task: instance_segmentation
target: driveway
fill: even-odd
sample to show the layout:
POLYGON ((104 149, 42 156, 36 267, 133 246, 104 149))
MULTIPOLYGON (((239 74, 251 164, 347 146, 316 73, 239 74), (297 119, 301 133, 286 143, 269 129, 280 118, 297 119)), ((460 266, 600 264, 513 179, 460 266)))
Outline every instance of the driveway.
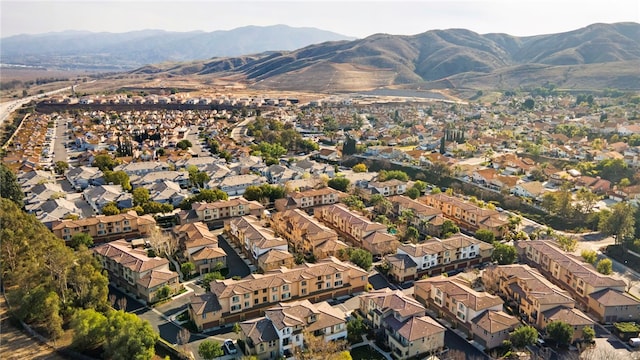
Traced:
POLYGON ((491 359, 489 356, 472 345, 465 339, 464 340, 461 336, 449 329, 445 330, 445 344, 450 350, 456 350, 461 352, 465 355, 465 359, 470 360, 487 360, 491 359))
POLYGON ((229 244, 223 236, 219 234, 218 239, 218 246, 224 250, 227 254, 227 264, 229 271, 227 278, 230 278, 234 276, 239 276, 243 278, 251 274, 251 272, 249 268, 242 258, 238 254, 229 244))

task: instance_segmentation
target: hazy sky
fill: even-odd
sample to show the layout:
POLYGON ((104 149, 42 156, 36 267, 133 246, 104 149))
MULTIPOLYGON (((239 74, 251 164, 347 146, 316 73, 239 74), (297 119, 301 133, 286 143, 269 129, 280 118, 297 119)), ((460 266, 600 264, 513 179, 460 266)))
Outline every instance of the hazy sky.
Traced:
POLYGON ((84 30, 98 32, 122 32, 145 29, 161 29, 171 31, 203 31, 226 30, 249 25, 268 25, 283 24, 295 27, 314 27, 356 37, 365 37, 375 33, 404 34, 418 34, 432 29, 465 28, 481 33, 498 32, 521 36, 569 31, 597 22, 609 23, 627 21, 640 22, 640 0, 460 0, 368 1, 349 0, 343 1, 279 1, 257 0, 252 1, 186 0, 150 0, 126 1, 122 0, 92 1, 29 0, 11 1, 0 0, 0 38, 24 33, 33 34, 69 30, 84 30))

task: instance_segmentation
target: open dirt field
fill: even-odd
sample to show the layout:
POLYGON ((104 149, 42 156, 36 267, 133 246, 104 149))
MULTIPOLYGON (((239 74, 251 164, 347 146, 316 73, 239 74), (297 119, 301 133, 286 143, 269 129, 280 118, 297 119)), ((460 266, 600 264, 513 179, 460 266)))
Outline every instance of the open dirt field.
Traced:
POLYGON ((63 360, 66 358, 59 356, 55 351, 29 336, 25 333, 18 329, 10 323, 8 309, 4 297, 0 296, 0 357, 4 360, 22 360, 26 359, 51 360, 63 360))

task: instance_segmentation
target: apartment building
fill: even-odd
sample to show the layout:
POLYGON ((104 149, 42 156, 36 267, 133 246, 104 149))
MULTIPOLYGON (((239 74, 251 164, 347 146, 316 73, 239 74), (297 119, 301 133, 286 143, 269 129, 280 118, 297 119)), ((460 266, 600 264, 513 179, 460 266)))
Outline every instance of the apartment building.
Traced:
POLYGON ((178 223, 183 224, 193 222, 203 222, 211 226, 217 226, 222 227, 225 219, 247 215, 261 216, 264 211, 264 206, 256 201, 250 201, 240 197, 228 200, 221 200, 210 203, 204 202, 197 202, 192 205, 192 210, 183 210, 178 213, 178 223))
POLYGON ((58 237, 66 241, 70 240, 75 233, 85 233, 91 235, 95 243, 105 242, 122 238, 129 239, 147 236, 156 225, 155 219, 149 215, 145 215, 139 216, 134 210, 129 212, 113 215, 98 215, 93 217, 75 220, 67 219, 56 221, 52 223, 52 232, 58 237))
POLYGON ((178 281, 179 277, 177 273, 169 270, 169 260, 158 257, 148 257, 146 250, 133 248, 130 242, 123 239, 96 246, 92 250, 101 263, 104 269, 107 270, 110 282, 125 289, 147 303, 151 303, 160 300, 157 295, 157 291, 165 286, 169 286, 172 294, 178 292, 182 286, 178 281))
POLYGON ((497 238, 502 238, 508 230, 508 217, 503 213, 490 209, 480 207, 470 202, 442 193, 437 194, 428 194, 418 199, 427 205, 441 210, 444 217, 453 221, 462 229, 473 232, 482 229, 492 231, 497 238))
POLYGON ((306 254, 312 254, 317 259, 321 259, 330 256, 337 256, 338 251, 347 249, 348 245, 343 242, 338 240, 338 235, 336 231, 330 228, 300 209, 294 209, 275 213, 271 216, 270 221, 271 228, 280 236, 286 239, 291 250, 297 253, 306 254))
POLYGON ((288 194, 285 198, 276 200, 274 205, 277 211, 282 212, 286 210, 298 209, 303 209, 309 211, 318 206, 330 205, 339 202, 341 198, 346 197, 347 194, 337 190, 327 187, 320 189, 312 189, 304 191, 296 191, 288 194))
POLYGON ((177 239, 178 245, 182 253, 183 260, 191 262, 195 265, 195 271, 202 274, 218 270, 218 269, 227 267, 227 254, 222 248, 218 247, 218 242, 217 237, 210 232, 206 224, 198 222, 174 226, 173 231, 173 236, 177 239))
POLYGON ((192 295, 189 307, 189 314, 199 330, 255 318, 264 315, 265 310, 269 307, 284 301, 307 299, 312 302, 317 302, 364 291, 368 282, 368 273, 354 265, 350 263, 340 261, 334 258, 327 258, 314 263, 307 263, 291 269, 283 268, 262 274, 253 274, 241 280, 226 279, 211 282, 211 293, 200 295, 192 295))
POLYGON ((517 248, 521 258, 527 263, 536 268, 551 281, 570 293, 573 298, 579 303, 581 308, 586 309, 600 317, 601 321, 607 322, 616 319, 640 318, 640 301, 634 301, 630 297, 623 295, 626 290, 626 283, 622 280, 598 273, 592 265, 585 263, 581 259, 561 251, 551 241, 540 241, 518 242, 517 248), (606 292, 608 290, 617 292, 616 293, 606 292))
POLYGON ((346 240, 356 246, 367 250, 374 255, 382 255, 395 252, 399 244, 395 236, 387 233, 387 226, 370 220, 364 216, 350 210, 343 204, 335 204, 327 206, 321 207, 314 209, 314 216, 329 226, 338 231, 340 235, 344 236, 346 240))
POLYGON ((240 323, 241 332, 240 336, 243 341, 245 354, 261 359, 275 359, 283 357, 288 358, 293 356, 296 348, 304 349, 305 334, 312 336, 321 337, 326 342, 345 339, 347 334, 346 320, 342 312, 333 308, 325 302, 314 304, 307 300, 299 300, 280 304, 266 310, 264 317, 246 321, 240 323))
POLYGON ((543 331, 549 322, 560 320, 566 322, 574 328, 574 341, 581 337, 582 329, 586 326, 593 327, 593 322, 586 323, 587 316, 575 307, 575 302, 570 293, 559 288, 544 277, 541 273, 527 265, 517 264, 500 266, 493 265, 485 269, 483 276, 483 282, 491 287, 507 301, 515 304, 515 309, 525 321, 543 331))
POLYGON ((374 181, 369 183, 367 188, 371 193, 371 195, 378 194, 382 195, 386 197, 396 195, 400 195, 405 193, 407 189, 407 185, 406 182, 395 179, 391 179, 386 181, 374 181))
POLYGON ((406 359, 421 355, 434 354, 440 352, 444 346, 444 338, 445 328, 430 317, 426 315, 426 310, 419 302, 398 290, 393 291, 387 288, 363 294, 359 297, 360 301, 360 311, 380 334, 396 359, 406 359))
POLYGON ((441 210, 429 206, 423 203, 403 195, 399 195, 395 196, 391 196, 388 200, 394 205, 394 211, 396 215, 400 215, 406 211, 411 211, 415 215, 409 219, 409 225, 414 227, 423 235, 439 236, 441 233, 441 226, 444 220, 441 210))
POLYGON ((516 317, 506 314, 503 310, 503 300, 499 297, 483 291, 477 291, 471 288, 469 281, 461 276, 449 277, 438 276, 415 282, 414 293, 415 298, 429 308, 437 312, 439 316, 444 318, 458 329, 464 331, 468 337, 478 339, 483 346, 490 348, 502 345, 502 341, 508 339, 509 333, 521 323, 516 317))
MULTIPOLYGON (((265 254, 275 249, 288 254, 288 245, 286 240, 276 235, 273 230, 264 226, 260 219, 252 215, 231 219, 225 228, 226 233, 230 236, 231 241, 238 245, 249 259, 256 265, 258 264, 258 259, 265 254)), ((263 271, 268 269, 262 269, 263 271)))
POLYGON ((425 275, 436 275, 442 273, 470 267, 490 261, 493 251, 493 245, 481 241, 472 237, 459 233, 447 239, 432 238, 418 244, 404 244, 398 247, 396 254, 386 256, 385 260, 390 266, 389 276, 397 282, 403 282, 417 279, 425 275))

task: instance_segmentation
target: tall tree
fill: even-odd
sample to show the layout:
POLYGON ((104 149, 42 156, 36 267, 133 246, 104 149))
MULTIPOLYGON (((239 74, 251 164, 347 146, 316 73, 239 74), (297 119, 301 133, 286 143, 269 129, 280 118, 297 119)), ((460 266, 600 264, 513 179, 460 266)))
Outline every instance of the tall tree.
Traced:
POLYGON ((557 345, 565 345, 569 344, 572 338, 574 332, 573 327, 566 323, 561 321, 554 321, 546 325, 545 331, 550 338, 555 340, 557 345))
POLYGON ((528 345, 533 345, 538 337, 538 331, 534 327, 530 326, 520 326, 511 333, 510 334, 510 340, 514 347, 520 349, 524 348, 528 345))
POLYGON ((220 344, 220 343, 207 340, 203 340, 198 347, 198 354, 206 360, 212 360, 215 358, 223 356, 224 352, 220 344))
POLYGON ((107 358, 118 359, 130 359, 149 360, 153 358, 155 354, 154 346, 159 337, 158 333, 154 331, 148 322, 137 317, 135 314, 127 313, 122 310, 109 312, 105 336, 106 339, 104 347, 105 354, 107 358))
POLYGON ((14 173, 7 167, 4 164, 0 163, 0 197, 8 199, 16 203, 20 207, 24 206, 23 205, 24 194, 21 188, 14 173))
POLYGON ((605 213, 601 215, 598 227, 603 232, 614 237, 616 244, 624 244, 628 238, 632 238, 635 232, 635 212, 636 210, 630 203, 622 202, 614 205, 613 210, 610 214, 605 213))

